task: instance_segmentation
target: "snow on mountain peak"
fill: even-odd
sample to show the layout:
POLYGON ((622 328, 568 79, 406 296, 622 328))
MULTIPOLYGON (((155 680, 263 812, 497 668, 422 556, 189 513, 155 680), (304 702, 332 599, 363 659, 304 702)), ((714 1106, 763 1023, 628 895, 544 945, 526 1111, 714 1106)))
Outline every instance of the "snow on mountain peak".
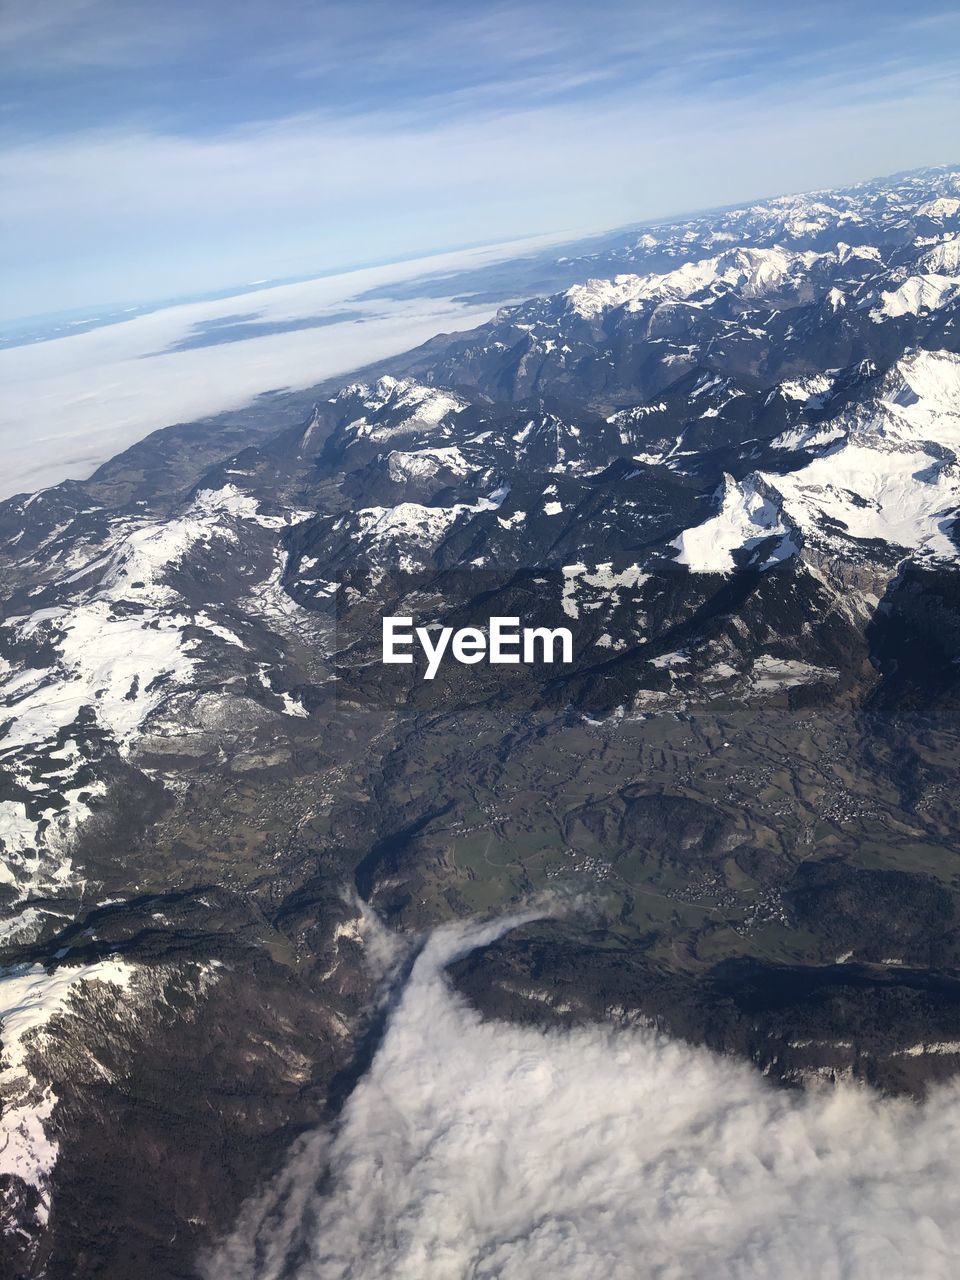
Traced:
POLYGON ((366 384, 353 384, 335 398, 336 402, 359 398, 365 412, 347 424, 345 430, 357 439, 386 440, 394 436, 438 427, 448 415, 460 413, 466 406, 466 400, 447 390, 422 384, 411 378, 399 379, 384 375, 372 388, 366 384))
POLYGON ((800 253, 777 246, 766 248, 731 248, 718 255, 687 263, 668 272, 644 275, 619 274, 612 280, 592 279, 568 289, 565 295, 568 309, 586 319, 594 319, 607 311, 623 306, 637 306, 647 301, 688 299, 713 285, 722 285, 738 290, 746 297, 760 297, 776 292, 797 273, 808 270, 820 257, 830 257, 808 251, 800 253))
POLYGON ((128 989, 137 967, 119 958, 98 961, 84 965, 58 968, 50 974, 39 964, 8 970, 0 976, 0 1028, 3 1038, 3 1054, 0 1060, 0 1088, 5 1099, 0 1125, 0 1175, 17 1177, 42 1192, 37 1214, 40 1223, 47 1220, 49 1205, 46 1182, 58 1158, 59 1143, 46 1130, 58 1098, 49 1084, 41 1085, 31 1074, 28 1064, 31 1052, 43 1044, 48 1023, 69 1010, 76 993, 89 983, 106 984, 118 994, 128 989))
POLYGON ((837 245, 837 259, 841 266, 855 260, 872 261, 882 265, 882 260, 879 250, 873 245, 860 245, 852 246, 840 240, 837 245))
POLYGON ((40 806, 41 792, 31 795, 31 812, 22 799, 0 801, 0 878, 23 894, 69 884, 73 872, 66 851, 79 826, 90 816, 90 800, 106 791, 100 780, 76 780, 84 762, 73 737, 53 750, 84 713, 110 738, 119 755, 128 755, 143 732, 146 720, 175 692, 191 685, 198 661, 184 630, 197 628, 222 637, 229 633, 204 611, 195 611, 167 577, 190 551, 206 543, 238 543, 237 521, 264 529, 279 529, 287 523, 282 517, 260 516, 257 502, 231 484, 197 492, 182 514, 164 521, 121 520, 93 559, 81 556, 66 565, 67 573, 54 583, 58 602, 25 615, 8 617, 2 624, 12 638, 37 644, 49 665, 10 672, 0 680, 0 695, 14 715, 0 736, 0 765, 26 791, 33 760, 39 756, 60 761, 55 773, 47 772, 51 803, 40 806))
POLYGON ((387 560, 404 570, 412 570, 421 567, 422 554, 432 551, 461 518, 498 510, 510 491, 506 485, 472 503, 457 503, 447 507, 434 507, 414 502, 404 502, 391 507, 379 506, 360 509, 350 521, 349 537, 364 546, 368 555, 387 560))
POLYGON ((960 278, 930 273, 910 276, 896 289, 882 292, 880 303, 870 314, 873 319, 880 320, 908 315, 918 315, 924 312, 940 309, 960 296, 960 278))
POLYGON ((835 370, 782 381, 767 398, 769 403, 778 392, 786 399, 801 403, 807 408, 817 408, 821 407, 833 389, 835 370))
POLYGON ((920 258, 920 263, 929 273, 957 278, 960 274, 960 235, 954 235, 944 239, 927 250, 920 258))
POLYGON ((676 563, 687 566, 691 572, 729 574, 736 568, 733 552, 750 550, 772 538, 780 539, 764 558, 761 568, 766 568, 794 554, 800 546, 796 531, 785 519, 776 493, 757 475, 749 476, 740 482, 725 474, 719 512, 702 524, 686 530, 669 544, 677 549, 676 563))
POLYGON ((639 296, 646 282, 657 277, 646 277, 629 274, 619 274, 611 281, 600 279, 591 279, 580 285, 576 285, 567 290, 565 296, 568 301, 568 309, 585 319, 593 319, 607 311, 623 305, 639 296))
POLYGON ((908 354, 896 363, 887 379, 890 389, 884 397, 884 403, 895 405, 900 418, 909 418, 928 427, 931 415, 949 415, 960 416, 960 354, 948 351, 932 351, 921 349, 908 354))
POLYGON ((459 448, 454 446, 436 448, 410 451, 392 450, 387 456, 386 460, 390 479, 397 483, 430 479, 444 469, 460 477, 467 474, 469 467, 459 448))
MULTIPOLYGON (((731 572, 734 551, 748 551, 764 538, 778 533, 783 539, 763 568, 799 549, 801 541, 848 552, 856 541, 884 544, 897 556, 957 561, 960 553, 951 531, 960 508, 960 355, 951 352, 919 350, 904 356, 886 376, 878 397, 823 424, 784 434, 773 443, 777 448, 812 450, 816 455, 802 467, 783 474, 756 473, 739 482, 727 476, 720 511, 705 522, 684 531, 672 544, 680 551, 676 561, 696 572, 731 572)), ((819 377, 780 384, 783 395, 821 394, 819 377)), ((831 380, 823 378, 823 393, 831 380)))
POLYGON ((940 196, 919 206, 916 214, 939 220, 953 218, 960 215, 960 199, 940 196))

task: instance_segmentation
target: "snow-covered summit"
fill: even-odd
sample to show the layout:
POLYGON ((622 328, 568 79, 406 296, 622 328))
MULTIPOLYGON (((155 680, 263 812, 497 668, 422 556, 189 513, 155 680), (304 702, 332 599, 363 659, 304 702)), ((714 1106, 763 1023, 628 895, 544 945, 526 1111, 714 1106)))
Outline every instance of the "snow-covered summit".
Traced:
POLYGON ((749 476, 740 483, 727 473, 719 496, 720 508, 717 514, 700 525, 685 530, 670 545, 677 550, 676 563, 687 566, 692 572, 728 574, 736 567, 734 553, 746 554, 762 547, 765 553, 753 567, 768 568, 799 551, 800 541, 796 527, 785 519, 782 501, 774 488, 758 475, 749 476))
POLYGON ((960 562, 960 548, 952 532, 960 513, 960 354, 919 350, 903 356, 883 379, 876 397, 807 432, 781 437, 779 445, 815 453, 803 466, 781 473, 757 472, 738 483, 728 476, 717 515, 683 532, 672 545, 678 549, 677 561, 696 572, 729 572, 734 566, 734 552, 746 553, 766 537, 780 536, 777 551, 758 567, 768 567, 806 541, 822 549, 855 556, 858 543, 880 546, 882 557, 960 562))
POLYGON ((775 293, 811 267, 822 256, 811 252, 795 252, 777 246, 769 248, 737 248, 681 266, 661 274, 640 275, 620 274, 611 281, 595 279, 569 289, 566 294, 569 309, 585 319, 593 319, 607 311, 622 306, 638 306, 649 301, 688 299, 712 287, 724 287, 737 291, 745 298, 760 297, 775 293))
POLYGON ((459 396, 445 389, 424 385, 411 378, 399 379, 385 375, 372 386, 360 383, 347 386, 334 399, 335 404, 343 404, 352 411, 361 410, 343 428, 344 432, 358 439, 381 441, 422 430, 438 427, 448 415, 460 413, 467 403, 459 396))

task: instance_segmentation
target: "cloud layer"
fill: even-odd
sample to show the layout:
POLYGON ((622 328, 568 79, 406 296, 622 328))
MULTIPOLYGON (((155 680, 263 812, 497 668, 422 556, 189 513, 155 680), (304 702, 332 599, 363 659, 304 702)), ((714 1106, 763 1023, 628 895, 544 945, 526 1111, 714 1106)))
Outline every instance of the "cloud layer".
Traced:
POLYGON ((116 0, 48 1, 0 33, 10 63, 0 104, 0 236, 6 255, 5 313, 17 317, 107 300, 138 301, 222 287, 252 276, 277 278, 542 230, 601 227, 790 190, 837 184, 909 166, 952 160, 958 123, 957 6, 922 0, 907 12, 887 0, 772 7, 753 0, 684 0, 668 8, 620 0, 591 5, 524 0, 473 11, 429 0, 403 6, 372 0, 351 6, 283 0, 276 12, 255 0, 234 4, 227 24, 219 0, 159 7, 116 0))
POLYGON ((948 1280, 960 1253, 960 1089, 941 1089, 924 1104, 885 1100, 853 1086, 800 1095, 775 1089, 749 1067, 639 1030, 586 1029, 560 1034, 483 1021, 450 991, 442 970, 452 959, 518 923, 514 920, 488 926, 443 928, 431 937, 413 969, 372 1066, 350 1099, 337 1128, 301 1142, 284 1174, 245 1215, 234 1238, 206 1265, 207 1280, 468 1280, 524 1280, 553 1274, 571 1280, 699 1279, 882 1280, 948 1280))
POLYGON ((442 297, 357 300, 357 295, 403 281, 486 265, 544 244, 539 240, 510 243, 247 292, 241 295, 169 307, 130 320, 47 341, 0 350, 0 499, 71 478, 84 479, 100 464, 155 429, 244 405, 260 394, 273 390, 300 389, 409 349, 440 332, 468 329, 491 318, 497 307, 491 302, 475 304, 442 297), (283 331, 215 345, 187 346, 194 335, 239 314, 260 325, 291 326, 283 331))

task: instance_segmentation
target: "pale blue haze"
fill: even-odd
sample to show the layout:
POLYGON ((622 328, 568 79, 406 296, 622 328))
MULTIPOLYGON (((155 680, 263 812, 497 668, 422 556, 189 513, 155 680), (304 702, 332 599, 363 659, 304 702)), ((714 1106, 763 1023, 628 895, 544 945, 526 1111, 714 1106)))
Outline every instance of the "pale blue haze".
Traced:
POLYGON ((5 8, 0 25, 0 216, 6 317, 105 303, 136 302, 542 232, 609 227, 686 209, 864 178, 881 172, 956 159, 960 9, 955 3, 839 0, 835 3, 569 3, 319 3, 255 0, 39 0, 5 8))

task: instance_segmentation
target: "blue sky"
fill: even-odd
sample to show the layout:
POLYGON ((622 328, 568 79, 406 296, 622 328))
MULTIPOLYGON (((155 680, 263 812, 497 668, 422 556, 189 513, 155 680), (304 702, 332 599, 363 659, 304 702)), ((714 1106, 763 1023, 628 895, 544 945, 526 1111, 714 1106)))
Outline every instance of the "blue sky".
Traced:
POLYGON ((836 0, 832 3, 620 3, 615 0, 491 3, 272 0, 37 0, 6 6, 0 24, 0 224, 6 317, 116 301, 136 301, 381 260, 537 232, 609 227, 682 210, 857 179, 906 167, 960 159, 960 8, 955 3, 836 0))

